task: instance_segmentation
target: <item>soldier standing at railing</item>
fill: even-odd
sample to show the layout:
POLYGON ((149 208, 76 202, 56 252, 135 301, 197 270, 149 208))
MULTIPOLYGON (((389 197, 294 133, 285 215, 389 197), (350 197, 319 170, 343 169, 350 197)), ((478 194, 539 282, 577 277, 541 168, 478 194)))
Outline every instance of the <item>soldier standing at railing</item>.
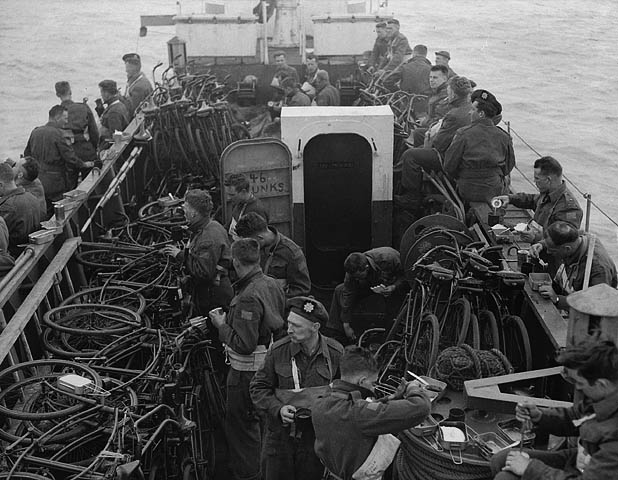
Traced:
POLYGON ((260 466, 261 444, 260 423, 249 393, 249 386, 251 379, 264 362, 267 349, 274 337, 281 333, 286 298, 275 280, 264 275, 260 267, 260 245, 255 239, 240 239, 232 244, 232 261, 239 279, 234 285, 236 292, 227 314, 218 309, 210 312, 210 318, 218 330, 220 340, 224 343, 231 367, 228 373, 225 427, 228 442, 230 465, 234 478, 238 480, 257 480, 261 478, 260 466))

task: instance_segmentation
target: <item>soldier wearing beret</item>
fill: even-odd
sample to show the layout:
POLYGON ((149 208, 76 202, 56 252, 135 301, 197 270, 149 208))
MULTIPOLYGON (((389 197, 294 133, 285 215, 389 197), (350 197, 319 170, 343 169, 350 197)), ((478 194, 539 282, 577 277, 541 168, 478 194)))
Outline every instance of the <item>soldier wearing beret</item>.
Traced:
POLYGON ((473 103, 470 112, 471 124, 458 130, 445 155, 444 170, 457 184, 457 188, 461 197, 464 202, 487 202, 494 196, 501 195, 506 188, 506 179, 515 165, 515 158, 512 141, 509 134, 494 124, 493 117, 501 113, 502 107, 494 95, 487 91, 482 91, 473 103))
POLYGON ((113 80, 104 80, 99 83, 101 96, 103 103, 107 105, 100 118, 101 128, 100 134, 101 140, 105 140, 109 142, 113 142, 113 134, 117 131, 123 132, 130 122, 130 115, 126 106, 120 101, 117 83, 113 80))
POLYGON ((141 57, 136 53, 127 53, 122 58, 125 64, 125 68, 127 75, 127 84, 124 96, 128 101, 127 107, 129 111, 130 117, 133 117, 136 109, 148 96, 152 94, 153 90, 151 83, 141 71, 141 57))
POLYGON ((268 480, 320 480, 324 468, 314 452, 315 435, 311 421, 311 409, 316 398, 328 392, 330 383, 339 376, 339 362, 344 348, 337 342, 320 334, 320 326, 326 323, 328 315, 324 306, 313 298, 300 296, 287 301, 288 336, 272 345, 267 354, 264 364, 257 372, 251 383, 250 391, 253 402, 267 416, 268 428, 264 445, 265 472, 263 479, 268 480))

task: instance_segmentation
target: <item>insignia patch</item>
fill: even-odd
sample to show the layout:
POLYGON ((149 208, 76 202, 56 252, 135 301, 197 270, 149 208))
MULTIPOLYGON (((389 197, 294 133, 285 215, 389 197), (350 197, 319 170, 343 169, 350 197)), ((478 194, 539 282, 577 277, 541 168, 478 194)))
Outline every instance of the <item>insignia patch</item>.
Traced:
POLYGON ((380 407, 380 403, 376 402, 371 402, 367 403, 367 409, 372 410, 378 410, 380 407))
POLYGON ((483 92, 481 95, 481 97, 483 100, 487 100, 488 96, 487 92, 483 92))
POLYGON ((315 307, 315 306, 312 302, 308 301, 306 301, 303 305, 303 311, 307 313, 311 313, 314 311, 315 307))
POLYGON ((241 318, 244 320, 252 320, 253 316, 253 312, 245 310, 241 310, 241 318))
POLYGON ((567 220, 568 219, 571 220, 575 220, 577 216, 577 213, 575 212, 567 212, 565 216, 567 220))

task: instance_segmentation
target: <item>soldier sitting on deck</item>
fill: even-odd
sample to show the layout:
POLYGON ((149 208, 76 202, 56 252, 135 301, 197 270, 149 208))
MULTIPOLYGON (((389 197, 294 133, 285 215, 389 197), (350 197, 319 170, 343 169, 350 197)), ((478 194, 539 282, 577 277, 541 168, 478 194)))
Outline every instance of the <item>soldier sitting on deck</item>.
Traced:
POLYGON ((399 252, 390 247, 379 247, 363 253, 357 252, 349 254, 344 263, 345 275, 344 282, 335 288, 329 315, 328 334, 338 339, 352 341, 359 335, 363 333, 363 326, 352 324, 352 310, 361 300, 374 294, 379 295, 387 299, 392 296, 398 298, 407 288, 399 252), (341 333, 345 335, 342 337, 336 336, 341 333))
POLYGON ((320 106, 340 106, 340 98, 339 91, 330 83, 328 71, 323 70, 319 70, 316 75, 316 96, 314 100, 315 105, 320 106))
POLYGON ((559 220, 572 224, 576 229, 580 228, 583 214, 582 210, 574 196, 567 187, 562 178, 562 167, 558 161, 549 155, 536 160, 534 164, 534 181, 540 193, 534 194, 519 193, 494 197, 491 202, 500 201, 504 207, 511 204, 517 207, 534 210, 533 222, 536 228, 530 228, 521 234, 521 239, 526 242, 532 243, 541 241, 543 237, 543 230, 552 223, 559 220))
POLYGON ((235 240, 239 238, 236 232, 236 225, 239 219, 244 215, 251 212, 256 212, 268 222, 269 217, 267 209, 263 206, 261 201, 252 194, 249 180, 242 174, 231 174, 226 181, 227 195, 232 204, 232 211, 229 219, 225 226, 231 239, 235 240))
POLYGON ((297 84, 299 80, 298 73, 296 69, 288 65, 287 62, 286 53, 283 51, 276 51, 273 55, 277 69, 271 82, 271 86, 276 87, 280 87, 283 79, 290 77, 294 79, 297 84))

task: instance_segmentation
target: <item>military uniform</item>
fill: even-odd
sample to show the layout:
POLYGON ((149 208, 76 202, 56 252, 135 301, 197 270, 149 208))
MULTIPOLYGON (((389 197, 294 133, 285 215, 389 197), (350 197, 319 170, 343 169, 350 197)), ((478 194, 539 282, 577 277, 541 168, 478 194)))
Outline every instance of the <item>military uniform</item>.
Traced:
POLYGON ((86 103, 77 103, 70 100, 65 100, 60 104, 68 110, 68 123, 65 128, 71 131, 72 145, 75 152, 80 159, 85 162, 98 160, 96 151, 99 143, 99 134, 97 125, 92 111, 86 103))
POLYGON ((259 199, 252 195, 247 202, 242 202, 233 204, 230 218, 225 226, 231 238, 236 239, 237 237, 235 228, 237 223, 241 216, 251 212, 255 212, 264 218, 268 224, 269 218, 268 211, 259 199))
POLYGON ((72 173, 84 167, 84 163, 76 154, 63 135, 62 131, 55 122, 49 122, 45 125, 35 128, 31 134, 24 152, 24 156, 32 156, 37 160, 39 167, 39 178, 43 186, 48 207, 54 202, 61 199, 63 193, 72 189, 76 186, 71 180, 72 173))
POLYGON ((583 212, 574 196, 563 181, 560 187, 550 192, 533 194, 519 193, 509 195, 509 203, 519 208, 530 209, 534 211, 534 220, 545 229, 549 225, 557 221, 564 221, 579 229, 582 221, 583 212))
POLYGON ((121 102, 119 98, 116 97, 110 101, 107 107, 99 119, 102 127, 101 132, 101 138, 109 141, 113 141, 113 134, 117 131, 123 132, 130 122, 130 115, 125 105, 121 102))
POLYGON ((389 40, 384 37, 378 37, 375 41, 371 56, 370 57, 368 63, 371 67, 378 68, 384 64, 388 53, 389 40))
POLYGON ((541 418, 535 425, 540 430, 560 437, 579 436, 581 447, 580 454, 588 455, 582 472, 578 467, 578 448, 569 448, 557 451, 528 450, 531 460, 522 477, 502 471, 509 450, 502 451, 491 458, 491 468, 496 480, 513 480, 521 478, 525 480, 615 480, 618 467, 618 393, 614 393, 604 399, 594 403, 587 399, 578 401, 572 408, 552 408, 544 409, 541 418), (574 419, 585 420, 578 426, 574 425, 574 419))
POLYGON ((125 92, 125 98, 129 100, 127 108, 130 118, 134 117, 135 111, 148 96, 152 94, 153 90, 151 83, 146 77, 144 73, 140 72, 127 79, 127 86, 125 92))
POLYGON ((275 73, 272 81, 271 86, 279 87, 284 78, 293 78, 295 83, 299 83, 299 77, 298 72, 293 66, 286 65, 286 66, 278 68, 275 73))
POLYGON ((184 266, 191 278, 192 286, 191 290, 193 303, 199 315, 206 315, 212 308, 229 305, 233 295, 233 291, 228 273, 232 266, 230 246, 227 234, 223 226, 216 221, 205 218, 196 224, 189 227, 192 236, 187 249, 178 255, 178 259, 184 266))
POLYGON ((46 219, 47 206, 45 200, 45 194, 43 186, 39 178, 35 178, 35 179, 31 181, 20 178, 16 180, 17 185, 23 187, 25 191, 33 195, 37 199, 39 206, 40 219, 42 220, 46 219))
POLYGON ((311 101, 308 95, 302 91, 296 90, 293 94, 286 97, 285 100, 285 106, 311 106, 311 101))
POLYGON ((346 273, 343 283, 338 285, 335 289, 333 297, 327 326, 330 331, 339 332, 343 331, 343 323, 350 323, 357 334, 361 333, 357 326, 352 324, 352 309, 360 300, 373 294, 370 288, 381 284, 397 286, 391 296, 395 298, 407 289, 399 252, 391 247, 378 247, 364 253, 369 263, 369 269, 367 277, 362 280, 358 280, 346 273))
POLYGON ((19 187, 6 193, 0 199, 0 214, 4 219, 8 228, 9 234, 9 248, 12 254, 16 256, 22 251, 16 246, 28 243, 28 235, 40 228, 40 213, 38 200, 31 194, 25 191, 23 187, 19 187))
POLYGON ((388 83, 393 85, 400 80, 399 88, 402 90, 412 94, 422 95, 426 95, 432 91, 429 82, 429 76, 431 68, 431 63, 423 56, 418 55, 413 57, 408 61, 399 66, 388 78, 388 83))
POLYGON ((4 220, 0 215, 0 277, 6 275, 13 267, 15 263, 14 259, 8 252, 9 235, 8 228, 4 220))
POLYGON ((314 355, 310 357, 305 354, 299 344, 294 343, 287 337, 273 344, 267 353, 264 365, 256 374, 251 383, 251 396, 257 408, 266 413, 268 427, 264 445, 265 467, 264 480, 319 480, 324 468, 314 453, 315 435, 311 424, 303 425, 283 426, 279 413, 284 404, 276 395, 276 389, 291 390, 295 388, 291 362, 293 358, 298 369, 301 388, 326 386, 339 376, 339 361, 344 348, 334 340, 321 335, 318 348, 314 355))
POLYGON ((219 338, 225 345, 231 364, 227 379, 227 395, 225 423, 231 468, 235 479, 258 480, 260 476, 260 462, 261 440, 259 421, 249 394, 249 383, 262 362, 267 348, 274 334, 282 328, 285 303, 285 297, 275 280, 263 274, 260 268, 256 269, 235 283, 236 294, 232 300, 226 318, 226 323, 219 328, 219 338))
POLYGON ((480 118, 469 125, 458 130, 445 154, 444 169, 449 176, 457 181, 457 187, 463 201, 468 202, 487 202, 495 196, 501 195, 505 188, 505 178, 515 166, 515 157, 511 138, 506 132, 493 124, 492 118, 480 118))
POLYGON ((315 451, 328 470, 344 480, 350 480, 352 476, 366 460, 380 435, 387 434, 395 434, 419 424, 430 413, 430 402, 422 392, 415 393, 404 399, 390 401, 386 403, 370 402, 364 399, 373 396, 372 392, 356 385, 340 380, 334 380, 331 394, 318 399, 314 406, 312 418, 316 436, 315 451))
POLYGON ((340 106, 340 95, 338 90, 332 84, 328 84, 316 93, 315 102, 318 106, 340 106))
POLYGON ((401 32, 397 32, 393 38, 389 41, 386 62, 382 69, 388 72, 393 70, 403 63, 407 56, 411 55, 412 53, 408 40, 401 32))

